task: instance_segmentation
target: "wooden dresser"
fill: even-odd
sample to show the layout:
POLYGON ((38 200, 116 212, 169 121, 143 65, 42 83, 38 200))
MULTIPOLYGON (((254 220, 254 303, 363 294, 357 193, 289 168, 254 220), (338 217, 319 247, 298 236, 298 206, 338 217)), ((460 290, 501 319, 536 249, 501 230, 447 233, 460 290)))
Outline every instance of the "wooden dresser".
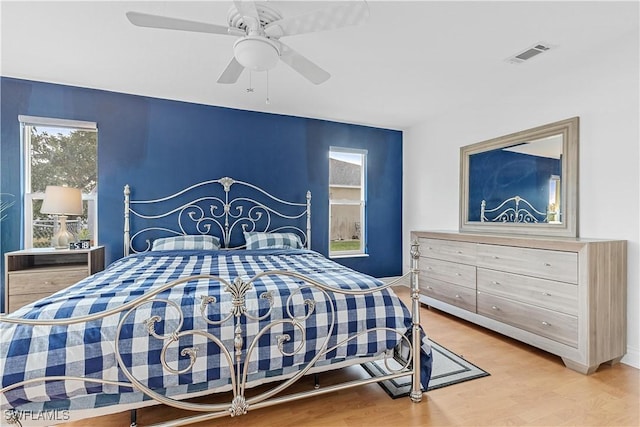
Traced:
POLYGON ((414 231, 411 239, 420 242, 419 281, 423 303, 560 356, 567 367, 585 374, 593 373, 601 363, 618 363, 626 352, 626 304, 627 270, 626 241, 573 238, 490 235, 450 232, 414 231))
POLYGON ((5 312, 10 313, 27 304, 52 294, 71 285, 88 276, 104 269, 104 246, 100 246, 87 249, 67 250, 69 249, 37 248, 5 253, 5 312))

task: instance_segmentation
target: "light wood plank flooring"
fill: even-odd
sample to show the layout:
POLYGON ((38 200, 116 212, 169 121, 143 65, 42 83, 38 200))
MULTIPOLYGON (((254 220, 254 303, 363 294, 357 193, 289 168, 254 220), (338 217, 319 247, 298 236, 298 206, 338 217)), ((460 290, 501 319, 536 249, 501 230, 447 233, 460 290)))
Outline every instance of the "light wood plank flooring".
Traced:
MULTIPOLYGON (((245 416, 217 419, 196 426, 268 427, 302 426, 540 426, 640 426, 640 371, 623 364, 601 366, 593 375, 585 376, 565 368, 560 358, 435 310, 423 307, 421 311, 421 323, 432 339, 489 372, 491 376, 435 390, 425 394, 421 403, 415 404, 407 398, 393 400, 376 384, 354 388, 288 404, 251 411, 245 416)), ((137 411, 139 426, 188 415, 170 407, 157 406, 137 411)), ((69 424, 68 427, 89 426, 96 427, 129 426, 129 413, 122 413, 69 424)), ((362 375, 358 367, 339 374, 324 374, 320 383, 330 383, 334 377, 358 377, 362 375)), ((403 287, 396 291, 408 303, 408 291, 403 287)), ((311 382, 305 380, 299 388, 312 387, 311 382)))

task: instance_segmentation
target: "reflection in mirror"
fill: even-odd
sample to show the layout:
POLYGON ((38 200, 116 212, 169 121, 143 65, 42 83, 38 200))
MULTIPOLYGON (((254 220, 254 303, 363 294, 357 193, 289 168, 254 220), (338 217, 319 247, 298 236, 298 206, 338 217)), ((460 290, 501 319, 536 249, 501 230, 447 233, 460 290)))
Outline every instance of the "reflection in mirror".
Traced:
POLYGON ((547 219, 549 223, 561 223, 560 206, 560 175, 552 175, 549 180, 549 199, 548 212, 547 219))
POLYGON ((461 182, 460 231, 485 231, 577 236, 577 189, 578 117, 461 148, 461 182))
POLYGON ((509 146, 472 154, 469 159, 469 181, 479 184, 469 188, 469 205, 468 220, 486 222, 527 222, 531 223, 561 221, 559 209, 559 189, 555 186, 561 173, 562 135, 558 134, 532 141, 525 141, 509 146))

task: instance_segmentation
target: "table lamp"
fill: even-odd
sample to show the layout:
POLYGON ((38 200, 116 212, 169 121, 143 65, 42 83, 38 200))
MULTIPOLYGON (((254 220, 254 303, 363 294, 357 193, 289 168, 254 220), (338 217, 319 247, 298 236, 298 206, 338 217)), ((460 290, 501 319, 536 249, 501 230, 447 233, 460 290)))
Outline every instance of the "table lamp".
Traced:
POLYGON ((68 215, 82 215, 82 201, 81 190, 69 187, 55 186, 47 186, 45 190, 45 194, 43 203, 40 212, 44 214, 52 214, 57 216, 60 224, 59 230, 55 233, 52 239, 52 246, 58 249, 69 248, 69 243, 74 241, 74 237, 67 229, 66 220, 68 215))

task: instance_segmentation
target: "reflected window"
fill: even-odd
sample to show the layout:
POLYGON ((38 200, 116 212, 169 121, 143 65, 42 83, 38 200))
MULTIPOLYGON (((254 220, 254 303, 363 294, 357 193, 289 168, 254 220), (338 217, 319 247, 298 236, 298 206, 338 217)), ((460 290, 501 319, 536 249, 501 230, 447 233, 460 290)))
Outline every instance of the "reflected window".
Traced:
POLYGON ((560 213, 560 208, 561 204, 560 193, 561 186, 560 185, 560 175, 552 175, 549 180, 549 199, 548 212, 547 219, 549 223, 557 223, 561 222, 560 213))

